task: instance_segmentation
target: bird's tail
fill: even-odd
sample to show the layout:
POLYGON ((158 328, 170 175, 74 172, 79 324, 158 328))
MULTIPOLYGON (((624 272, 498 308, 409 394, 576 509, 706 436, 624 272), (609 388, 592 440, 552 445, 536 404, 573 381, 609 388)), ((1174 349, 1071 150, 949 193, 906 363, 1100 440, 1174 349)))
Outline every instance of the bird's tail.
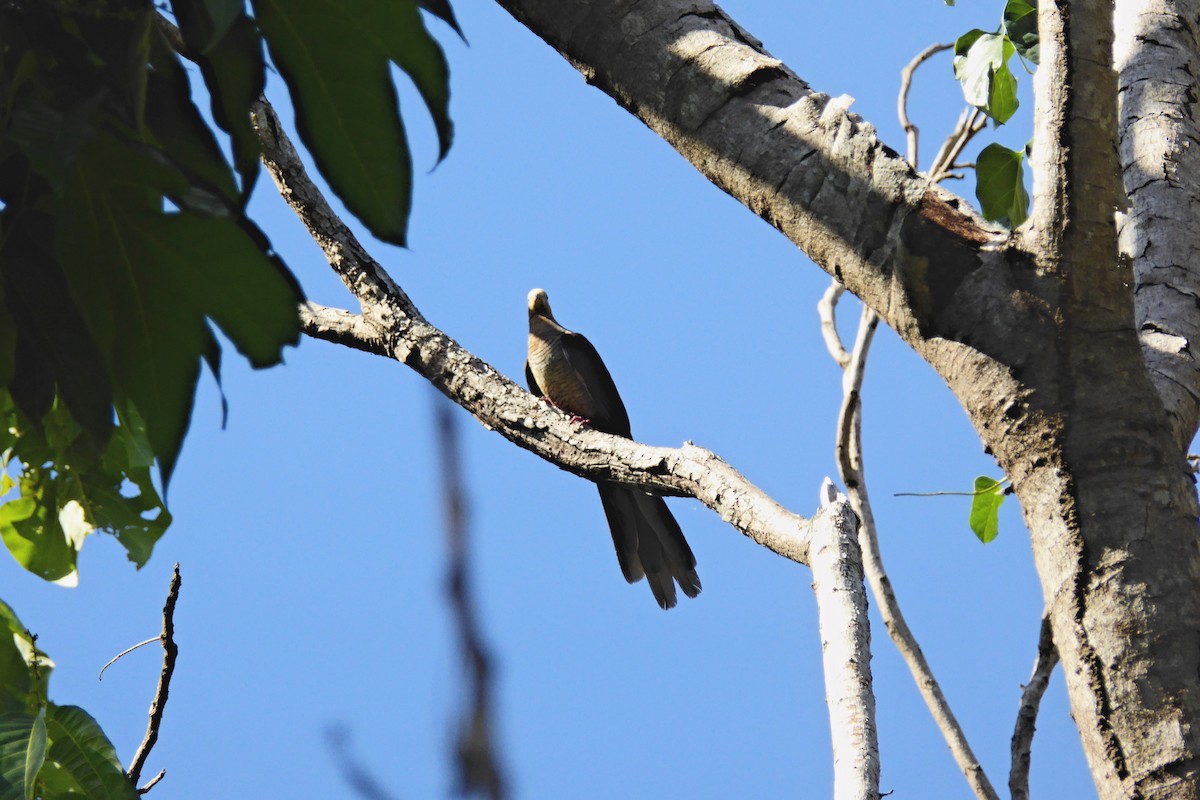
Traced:
POLYGON ((623 575, 631 584, 645 576, 660 607, 668 609, 676 605, 676 582, 687 597, 696 597, 702 588, 695 569, 696 560, 679 526, 661 497, 647 494, 639 490, 613 484, 599 483, 598 487, 623 575))

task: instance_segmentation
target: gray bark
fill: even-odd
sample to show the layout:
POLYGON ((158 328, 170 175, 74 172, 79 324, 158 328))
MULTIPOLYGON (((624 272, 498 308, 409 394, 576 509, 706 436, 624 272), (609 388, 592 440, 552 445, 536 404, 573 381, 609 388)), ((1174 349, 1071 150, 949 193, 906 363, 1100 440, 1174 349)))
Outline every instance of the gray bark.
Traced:
MULTIPOLYGON (((1139 198, 1121 232, 1131 258, 1119 258, 1115 214, 1123 202, 1118 142, 1127 168, 1140 154, 1130 103, 1132 74, 1121 74, 1125 105, 1118 120, 1110 3, 1065 1, 1041 4, 1043 64, 1039 72, 1034 216, 1026 230, 1012 237, 983 223, 963 200, 930 185, 841 103, 813 90, 716 7, 706 2, 590 0, 497 0, 508 11, 663 138, 708 178, 775 227, 870 306, 945 378, 1020 497, 1084 749, 1101 797, 1199 797, 1200 787, 1196 720, 1200 719, 1200 575, 1196 496, 1183 456, 1195 424, 1196 375, 1187 346, 1197 315, 1194 291, 1185 280, 1139 263, 1148 248, 1174 241, 1166 272, 1184 272, 1195 241, 1170 218, 1157 230, 1146 228, 1154 214, 1139 198)), ((1131 55, 1121 70, 1147 69, 1160 81, 1163 75, 1131 55)))

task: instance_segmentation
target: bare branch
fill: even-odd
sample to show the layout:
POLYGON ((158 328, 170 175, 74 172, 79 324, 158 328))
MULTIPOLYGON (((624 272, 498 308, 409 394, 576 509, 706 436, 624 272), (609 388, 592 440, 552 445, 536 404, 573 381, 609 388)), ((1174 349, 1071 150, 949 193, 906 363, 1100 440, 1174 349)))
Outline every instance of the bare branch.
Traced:
POLYGON ((870 662, 870 630, 861 552, 857 540, 858 523, 844 495, 836 495, 831 501, 832 483, 828 478, 822 488, 822 508, 812 521, 812 553, 813 589, 817 603, 827 701, 830 717, 834 770, 834 797, 861 800, 878 800, 880 768, 870 662))
POLYGON ((137 789, 138 794, 141 795, 148 793, 153 787, 165 777, 165 769, 161 769, 157 775, 141 787, 137 789))
POLYGON ((974 136, 984 129, 988 119, 978 108, 968 108, 963 110, 958 122, 943 144, 931 165, 928 175, 930 180, 935 183, 945 179, 952 170, 958 167, 956 160, 974 136))
POLYGON ((504 783, 496 757, 491 716, 491 660, 483 641, 475 611, 470 582, 467 510, 460 463, 457 428, 451 408, 439 401, 436 413, 445 515, 445 532, 448 551, 447 592, 457 629, 460 650, 467 667, 471 703, 461 720, 455 748, 459 774, 459 794, 466 795, 479 791, 494 800, 505 797, 504 783))
POLYGON ((936 43, 929 46, 915 57, 901 72, 901 86, 898 97, 897 108, 899 120, 906 133, 907 145, 907 160, 914 169, 918 169, 918 158, 919 128, 909 120, 907 109, 907 99, 914 72, 923 63, 935 54, 953 48, 952 44, 936 43))
POLYGON ((835 277, 818 302, 818 312, 821 323, 821 333, 831 357, 838 365, 844 369, 850 361, 850 355, 845 349, 836 326, 836 307, 845 290, 844 286, 835 277))
MULTIPOLYGON (((547 406, 426 321, 406 294, 366 251, 313 184, 268 102, 258 102, 254 115, 263 148, 263 160, 283 196, 325 252, 327 260, 362 305, 364 319, 380 331, 384 352, 415 370, 452 401, 469 411, 486 427, 559 467, 587 478, 635 485, 665 495, 695 497, 755 542, 799 563, 808 564, 809 521, 784 508, 716 455, 689 442, 680 448, 652 447, 584 427, 559 410, 547 406)), ((355 322, 339 313, 325 314, 310 306, 308 311, 339 334, 355 322)))
POLYGON ((865 481, 862 456, 860 395, 867 354, 880 317, 865 306, 850 363, 843 372, 843 403, 839 414, 837 450, 840 473, 853 507, 861 522, 859 537, 865 571, 882 618, 892 640, 908 666, 927 706, 944 736, 955 760, 975 795, 982 800, 998 800, 998 796, 974 754, 901 611, 882 562, 877 533, 865 481))
MULTIPOLYGON (((173 618, 181 584, 179 564, 176 563, 163 611, 163 629, 161 637, 164 653, 163 663, 155 696, 150 707, 148 727, 145 735, 135 754, 127 774, 131 783, 136 786, 151 751, 157 740, 168 695, 170 682, 178 655, 178 649, 174 639, 174 625, 173 618)), ((158 778, 144 786, 146 791, 156 783, 158 778)))
POLYGON ((1029 774, 1031 763, 1031 749, 1040 702, 1048 686, 1052 672, 1059 659, 1053 639, 1051 622, 1047 615, 1042 619, 1035 663, 1030 680, 1023 689, 1011 744, 1012 761, 1010 770, 1009 785, 1012 800, 1029 800, 1029 774))

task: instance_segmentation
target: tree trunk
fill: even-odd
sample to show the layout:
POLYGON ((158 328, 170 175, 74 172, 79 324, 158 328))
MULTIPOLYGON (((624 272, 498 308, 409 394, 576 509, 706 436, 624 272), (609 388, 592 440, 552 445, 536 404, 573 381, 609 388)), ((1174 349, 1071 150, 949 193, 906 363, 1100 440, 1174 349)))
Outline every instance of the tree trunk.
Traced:
POLYGON ((1200 563, 1195 492, 1184 451, 1195 432, 1200 379, 1187 346, 1198 317, 1193 275, 1196 140, 1189 113, 1195 107, 1195 6, 1146 14, 1147 0, 1125 0, 1142 33, 1157 26, 1186 42, 1174 51, 1176 73, 1163 77, 1138 34, 1122 32, 1119 79, 1112 71, 1112 4, 1092 0, 1041 4, 1042 65, 1039 70, 1034 217, 1014 236, 980 221, 965 201, 928 184, 839 101, 815 92, 713 4, 678 0, 497 0, 505 9, 568 59, 584 76, 658 133, 712 181, 773 225, 869 305, 945 378, 1009 478, 1022 504, 1077 724, 1099 793, 1108 797, 1200 797, 1200 563), (1145 155, 1142 137, 1156 142, 1173 158, 1157 187, 1121 186, 1145 155), (1159 114, 1155 136, 1137 137, 1147 109, 1172 102, 1187 113, 1159 114), (1164 199, 1177 173, 1190 180, 1184 197, 1164 199), (1134 206, 1121 221, 1119 254, 1116 214, 1129 192, 1134 206), (1146 77, 1181 87, 1153 95, 1146 77), (1161 241, 1166 261, 1147 261, 1161 241), (1175 208, 1157 222, 1154 208, 1175 208))

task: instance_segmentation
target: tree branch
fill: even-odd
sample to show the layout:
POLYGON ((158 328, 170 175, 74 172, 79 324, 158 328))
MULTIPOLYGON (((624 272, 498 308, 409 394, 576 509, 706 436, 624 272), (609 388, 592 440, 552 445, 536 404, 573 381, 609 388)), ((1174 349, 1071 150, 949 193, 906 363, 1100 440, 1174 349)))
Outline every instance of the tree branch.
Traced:
POLYGON ((1196 314, 1196 297, 1200 296, 1200 272, 1193 268, 1200 255, 1200 176, 1200 119, 1195 112, 1195 83, 1200 70, 1200 34, 1194 1, 1186 0, 1120 0, 1116 4, 1114 64, 1118 73, 1120 149, 1119 153, 1129 209, 1117 219, 1121 252, 1135 264, 1135 303, 1136 321, 1149 373, 1170 417, 1176 442, 1182 451, 1190 443, 1200 423, 1200 368, 1193 344, 1200 340, 1200 315, 1196 314))
POLYGON ((907 146, 907 161, 915 171, 919 167, 919 128, 909 120, 907 109, 907 100, 914 72, 922 64, 934 55, 952 48, 953 44, 934 43, 916 56, 901 72, 901 86, 898 94, 897 109, 899 120, 906 134, 907 146))
MULTIPOLYGON (((956 289, 993 256, 987 247, 1001 245, 1008 235, 982 221, 966 202, 929 182, 875 136, 874 129, 848 110, 849 98, 833 98, 815 91, 716 6, 702 0, 647 0, 634 4, 616 0, 498 0, 499 4, 572 63, 586 78, 660 135, 707 178, 779 230, 812 259, 883 316, 888 324, 915 347, 926 339, 944 302, 954 304, 956 289)), ((1013 306, 1011 293, 992 286, 975 286, 972 293, 986 297, 993 316, 1000 306, 1013 306)))
POLYGON ((922 651, 902 613, 883 564, 878 537, 864 475, 861 434, 861 390, 867 356, 879 318, 871 309, 864 307, 855 344, 848 364, 844 366, 843 401, 839 415, 836 449, 840 473, 854 510, 861 522, 858 536, 866 575, 883 621, 894 644, 906 663, 929 710, 945 739, 955 760, 975 795, 982 800, 999 800, 995 790, 971 748, 922 651))
POLYGON ((870 664, 870 629, 861 555, 857 538, 858 521, 844 495, 838 495, 828 477, 822 487, 821 510, 812 520, 812 555, 813 589, 817 604, 827 702, 830 718, 834 768, 834 797, 847 800, 879 800, 879 777, 880 769, 875 711, 870 664))
MULTIPOLYGON (((809 521, 787 510, 712 453, 689 443, 678 449, 648 446, 581 426, 564 413, 545 404, 469 352, 424 319, 407 295, 366 251, 313 184, 270 105, 264 99, 255 108, 255 119, 263 149, 263 160, 283 196, 325 252, 328 262, 363 306, 363 320, 379 332, 385 347, 370 352, 384 352, 410 367, 485 425, 519 446, 564 469, 587 478, 636 485, 666 495, 695 497, 755 542, 799 563, 808 564, 809 521)), ((327 327, 330 337, 362 328, 354 316, 310 305, 305 312, 314 321, 307 328, 327 327)))
MULTIPOLYGON (((160 674, 155 696, 150 707, 148 726, 144 737, 136 752, 127 774, 131 783, 136 786, 152 749, 157 740, 168 696, 170 683, 178 655, 178 648, 174 640, 174 625, 173 618, 181 584, 179 564, 176 563, 163 611, 163 627, 161 638, 164 653, 163 664, 160 674)), ((148 790, 162 778, 162 773, 143 788, 143 792, 148 790)))
POLYGON ((312 302, 306 302, 300 306, 300 316, 304 332, 309 336, 381 356, 389 356, 383 334, 377 327, 362 316, 345 310, 328 307, 312 302))
POLYGON ((1011 743, 1012 760, 1010 769, 1009 786, 1012 800, 1029 800, 1029 774, 1031 763, 1031 749, 1037 715, 1042 697, 1048 686, 1052 672, 1058 661, 1058 654, 1054 644, 1050 619, 1045 615, 1042 620, 1035 663, 1030 680, 1023 688, 1022 694, 1011 743))
POLYGON ((836 323, 836 309, 839 301, 845 291, 845 287, 835 278, 823 294, 821 299, 818 303, 818 313, 820 320, 820 330, 828 351, 832 359, 843 369, 849 364, 850 354, 846 350, 841 340, 836 323))

